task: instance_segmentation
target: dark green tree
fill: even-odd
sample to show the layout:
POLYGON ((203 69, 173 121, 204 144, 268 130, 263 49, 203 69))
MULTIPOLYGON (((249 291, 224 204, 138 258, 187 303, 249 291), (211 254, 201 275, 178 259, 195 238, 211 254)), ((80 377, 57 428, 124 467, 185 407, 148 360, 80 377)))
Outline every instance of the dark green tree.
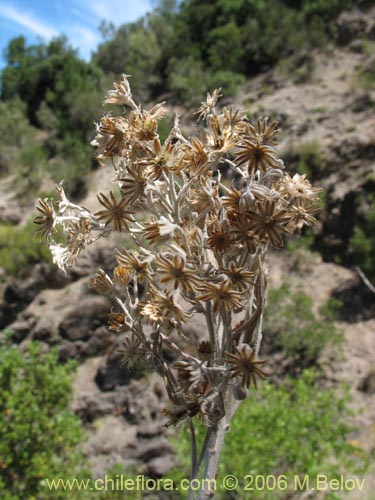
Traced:
MULTIPOLYGON (((43 127, 43 123, 38 122, 38 112, 43 104, 47 105, 57 120, 57 128, 60 136, 70 133, 77 135, 83 140, 87 139, 86 135, 88 127, 92 128, 93 116, 89 120, 84 116, 77 117, 75 106, 71 104, 79 100, 79 98, 99 91, 102 75, 101 71, 93 64, 87 63, 79 58, 76 50, 71 47, 65 37, 55 38, 47 44, 41 43, 37 45, 26 46, 25 37, 21 36, 10 41, 5 53, 7 64, 1 75, 2 100, 7 101, 17 96, 25 102, 27 107, 27 114, 31 124, 43 127)), ((87 102, 83 102, 80 108, 83 112, 87 107, 87 102)), ((98 96, 94 95, 92 101, 96 101, 98 96)))

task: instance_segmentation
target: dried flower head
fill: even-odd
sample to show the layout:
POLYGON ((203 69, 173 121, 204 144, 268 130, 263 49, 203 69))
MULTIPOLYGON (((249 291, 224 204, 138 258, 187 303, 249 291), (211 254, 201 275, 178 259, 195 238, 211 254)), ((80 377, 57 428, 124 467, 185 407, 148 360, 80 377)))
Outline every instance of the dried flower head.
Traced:
POLYGON ((268 124, 268 117, 262 118, 258 118, 256 126, 252 125, 251 123, 247 123, 247 133, 256 141, 264 145, 270 145, 272 146, 277 144, 276 136, 278 132, 278 125, 276 121, 274 121, 268 124))
MULTIPOLYGON (((115 188, 107 195, 100 192, 96 214, 70 201, 60 184, 57 189, 60 201, 40 200, 36 220, 39 234, 48 242, 54 260, 62 270, 74 263, 85 247, 115 231, 124 233, 138 251, 125 248, 115 253, 117 262, 110 277, 101 269, 89 283, 98 292, 113 296, 119 310, 108 315, 109 330, 120 333, 128 332, 121 351, 122 360, 131 368, 142 361, 159 374, 164 382, 169 401, 163 413, 168 419, 167 426, 187 422, 194 433, 193 419, 200 418, 210 433, 202 447, 212 443, 221 425, 228 425, 237 403, 246 397, 248 386, 267 376, 258 357, 261 340, 261 319, 265 303, 266 283, 266 257, 269 246, 282 247, 284 237, 316 222, 320 192, 302 175, 289 176, 277 150, 277 124, 261 118, 253 125, 237 108, 218 109, 219 89, 208 95, 197 113, 203 125, 195 137, 189 138, 181 131, 178 115, 164 142, 159 138, 158 121, 167 113, 163 102, 148 110, 134 103, 127 75, 123 76, 106 95, 105 104, 119 105, 119 115, 104 115, 96 127, 96 136, 93 142, 101 164, 114 169, 114 179, 121 198, 114 196, 115 188), (191 335, 189 320, 198 316, 204 319, 205 327, 191 335), (58 242, 54 239, 56 227, 61 228, 58 242), (171 363, 171 351, 176 362, 171 363)), ((212 456, 203 449, 202 457, 212 456)))
POLYGON ((161 144, 159 139, 157 137, 153 142, 152 147, 147 147, 147 156, 139 161, 138 165, 144 169, 144 174, 148 181, 155 181, 161 178, 164 174, 166 175, 173 167, 175 162, 174 153, 174 145, 170 143, 161 144))
POLYGON ((235 162, 237 166, 246 165, 248 174, 254 174, 258 169, 265 173, 268 168, 280 168, 280 162, 276 156, 276 151, 271 146, 264 144, 258 140, 243 139, 242 143, 238 144, 239 151, 235 154, 235 162))
POLYGON ((198 119, 203 119, 207 117, 213 110, 217 103, 218 99, 222 96, 221 92, 221 88, 218 89, 215 89, 211 96, 210 92, 209 94, 208 92, 207 95, 206 101, 202 102, 200 107, 196 113, 197 115, 198 113, 198 119))
POLYGON ((186 313, 176 300, 174 295, 161 292, 153 288, 150 292, 150 300, 144 304, 140 304, 141 310, 141 314, 147 317, 152 324, 158 323, 161 324, 167 321, 177 326, 185 322, 186 313))
POLYGON ((104 104, 127 105, 132 105, 132 95, 130 87, 128 80, 129 75, 122 74, 122 78, 120 82, 114 82, 114 86, 115 90, 109 90, 107 94, 105 101, 104 99, 104 104))
POLYGON ((124 229, 128 232, 128 223, 132 221, 131 215, 133 212, 128 209, 127 204, 127 200, 123 197, 118 203, 117 201, 112 191, 109 193, 109 198, 102 193, 97 196, 98 200, 106 209, 98 211, 95 215, 99 221, 104 220, 106 225, 113 224, 116 231, 120 232, 124 229))
POLYGON ((254 279, 255 273, 247 270, 246 266, 238 267, 234 261, 229 262, 229 268, 224 268, 223 271, 233 286, 233 288, 241 292, 248 290, 255 281, 254 279))
POLYGON ((321 210, 315 201, 306 201, 300 198, 298 198, 288 210, 290 217, 288 223, 288 227, 295 231, 301 232, 303 225, 310 227, 314 225, 317 221, 314 216, 321 210))
POLYGON ((131 279, 131 274, 130 269, 122 265, 118 265, 118 266, 114 268, 113 274, 113 278, 115 283, 123 286, 127 286, 129 283, 131 279))
POLYGON ((119 349, 119 353, 121 354, 122 358, 121 362, 127 365, 130 370, 131 370, 138 364, 143 361, 144 351, 141 341, 133 335, 125 338, 121 349, 119 349))
POLYGON ((122 333, 128 331, 129 327, 126 323, 126 317, 124 313, 118 312, 111 312, 108 316, 108 327, 109 329, 118 333, 122 333))
POLYGON ((34 223, 38 225, 39 227, 36 232, 41 235, 41 237, 46 239, 50 235, 53 230, 55 221, 55 215, 53 207, 53 201, 46 199, 42 200, 40 199, 38 204, 35 208, 42 214, 34 218, 34 223))
POLYGON ((186 390, 198 385, 202 378, 202 373, 200 369, 200 365, 194 364, 187 361, 180 360, 174 363, 174 367, 177 371, 177 378, 178 382, 183 390, 186 390))
POLYGON ((289 198, 292 202, 296 199, 300 199, 314 201, 319 201, 319 195, 323 189, 317 188, 313 188, 311 184, 307 178, 306 180, 306 175, 295 174, 292 179, 288 174, 285 174, 280 180, 276 186, 276 187, 282 196, 289 198))
POLYGON ((118 263, 121 268, 121 273, 124 275, 127 271, 131 276, 135 276, 139 283, 143 284, 145 280, 149 280, 151 276, 149 266, 149 261, 140 259, 137 252, 128 252, 125 248, 121 252, 117 251, 116 258, 118 263))
POLYGON ((208 246, 217 252, 228 252, 232 244, 231 236, 229 232, 217 224, 216 224, 209 228, 208 232, 209 236, 207 240, 208 246))
POLYGON ((113 284, 111 280, 104 270, 100 269, 99 269, 95 275, 94 277, 90 278, 89 285, 90 288, 101 294, 107 294, 111 292, 113 288, 113 284))
POLYGON ((201 282, 197 274, 196 268, 187 268, 185 259, 179 255, 174 255, 171 260, 160 254, 155 260, 158 272, 162 277, 160 281, 162 283, 172 283, 175 289, 180 287, 182 291, 188 294, 192 292, 195 286, 201 282))
POLYGON ((204 361, 209 361, 211 360, 214 353, 214 348, 211 342, 206 340, 202 340, 199 344, 197 349, 200 360, 201 359, 204 361))
POLYGON ((259 365, 263 365, 265 361, 256 359, 256 352, 247 345, 239 347, 234 346, 234 353, 225 352, 225 360, 230 366, 229 370, 232 377, 240 377, 242 381, 242 385, 247 388, 252 382, 256 389, 257 387, 257 380, 256 375, 263 379, 267 379, 268 374, 261 369, 259 365))
POLYGON ((283 246, 282 235, 290 231, 285 227, 291 217, 285 209, 281 209, 277 210, 275 200, 271 199, 267 199, 262 203, 257 203, 256 207, 257 211, 250 211, 246 214, 249 220, 249 229, 253 231, 259 238, 261 242, 269 239, 272 244, 277 247, 283 246))
POLYGON ((138 164, 133 164, 128 166, 124 176, 119 179, 122 196, 123 199, 127 200, 127 204, 131 207, 132 205, 141 202, 145 197, 145 193, 147 185, 146 173, 142 167, 138 164))
POLYGON ((241 300, 244 296, 238 291, 234 290, 231 282, 229 280, 216 284, 205 283, 198 288, 198 290, 204 293, 197 298, 205 302, 213 300, 213 312, 221 311, 225 310, 230 311, 233 309, 241 309, 242 305, 241 300))

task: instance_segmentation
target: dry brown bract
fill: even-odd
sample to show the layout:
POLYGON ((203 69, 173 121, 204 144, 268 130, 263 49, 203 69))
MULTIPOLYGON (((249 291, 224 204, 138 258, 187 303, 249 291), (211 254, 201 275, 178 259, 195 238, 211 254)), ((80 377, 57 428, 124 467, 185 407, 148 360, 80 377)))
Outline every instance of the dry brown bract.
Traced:
POLYGON ((267 117, 263 119, 259 118, 256 127, 249 123, 247 125, 247 131, 250 136, 255 140, 264 145, 270 145, 272 146, 277 144, 276 136, 278 131, 277 124, 276 120, 268 124, 268 119, 267 117))
POLYGON ((207 93, 207 96, 206 101, 202 102, 200 107, 197 111, 196 114, 198 114, 198 119, 203 119, 213 112, 215 106, 216 106, 218 99, 222 96, 221 92, 221 88, 217 89, 215 89, 211 96, 211 94, 207 93))
POLYGON ((132 106, 131 91, 130 86, 128 80, 129 75, 123 74, 121 82, 114 82, 115 90, 109 90, 107 94, 105 101, 104 99, 104 104, 127 105, 132 106))

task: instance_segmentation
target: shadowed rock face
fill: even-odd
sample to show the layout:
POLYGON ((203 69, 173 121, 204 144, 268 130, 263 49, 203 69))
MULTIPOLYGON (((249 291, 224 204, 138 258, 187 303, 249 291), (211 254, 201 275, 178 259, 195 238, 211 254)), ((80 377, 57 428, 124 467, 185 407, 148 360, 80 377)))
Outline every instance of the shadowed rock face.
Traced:
MULTIPOLYGON (((364 35, 365 34, 371 35, 371 31, 373 28, 371 21, 365 13, 358 10, 354 10, 347 12, 343 12, 339 17, 337 21, 337 40, 340 45, 346 45, 355 39, 364 35)), ((363 5, 366 3, 360 0, 357 2, 363 5)))
POLYGON ((371 371, 365 378, 360 381, 357 388, 362 391, 370 395, 375 394, 375 371, 371 371))
POLYGON ((73 305, 67 315, 59 325, 59 333, 62 338, 72 341, 81 340, 88 340, 96 329, 106 323, 107 317, 110 310, 110 303, 106 298, 98 296, 88 296, 80 301, 80 303, 73 305))
POLYGON ((348 323, 355 323, 368 320, 375 317, 375 304, 374 295, 358 277, 356 280, 350 281, 342 284, 332 292, 332 297, 341 301, 342 305, 338 311, 340 319, 348 323))
POLYGON ((123 339, 125 338, 126 334, 124 334, 119 337, 111 347, 108 353, 104 359, 96 374, 95 381, 102 391, 107 391, 112 390, 117 386, 128 385, 131 380, 142 378, 144 375, 144 369, 138 367, 131 371, 127 368, 126 364, 122 363, 121 354, 118 352, 121 347, 123 339))
POLYGON ((34 299, 40 291, 49 288, 59 288, 66 285, 67 281, 64 277, 61 272, 45 263, 39 263, 25 268, 20 275, 9 280, 5 287, 2 299, 0 302, 0 328, 2 329, 6 327, 16 319, 19 312, 23 311, 34 299))

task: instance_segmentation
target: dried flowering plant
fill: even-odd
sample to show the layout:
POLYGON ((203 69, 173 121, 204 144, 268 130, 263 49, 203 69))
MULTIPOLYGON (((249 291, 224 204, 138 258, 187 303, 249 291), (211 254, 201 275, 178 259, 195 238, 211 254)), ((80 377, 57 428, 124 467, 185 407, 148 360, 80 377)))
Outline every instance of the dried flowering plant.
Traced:
MULTIPOLYGON (((163 413, 169 426, 187 422, 191 434, 192 466, 191 478, 214 478, 225 435, 238 404, 248 395, 250 386, 257 387, 257 378, 266 378, 267 374, 258 355, 262 337, 262 318, 267 280, 265 258, 269 246, 283 247, 283 236, 314 224, 319 202, 319 189, 313 188, 304 175, 288 176, 276 150, 277 124, 260 118, 255 126, 237 110, 224 107, 220 113, 216 108, 221 91, 216 89, 198 109, 198 119, 203 121, 199 136, 188 139, 181 132, 178 116, 165 142, 161 143, 158 133, 158 122, 166 113, 163 102, 146 111, 134 103, 127 76, 123 75, 122 80, 110 90, 104 102, 121 106, 123 113, 118 116, 106 115, 101 118, 93 144, 97 149, 97 159, 103 167, 114 167, 114 180, 120 192, 117 196, 112 192, 98 195, 99 209, 95 214, 68 200, 61 185, 57 187, 60 201, 40 200, 37 208, 40 214, 35 220, 40 235, 47 240, 55 262, 62 270, 72 264, 86 246, 113 231, 127 233, 139 250, 116 249, 117 264, 110 276, 100 269, 91 280, 91 287, 98 292, 113 297, 118 308, 109 314, 109 329, 126 334, 122 352, 123 360, 130 368, 144 362, 163 378, 169 402, 163 413), (199 339, 186 336, 185 327, 197 315, 203 315, 207 329, 199 339), (206 425, 206 434, 200 450, 197 449, 194 424, 197 417, 206 425), (57 226, 62 226, 66 244, 56 243, 54 236, 57 226), (232 172, 232 182, 224 173, 227 169, 232 172), (170 350, 177 360, 170 364, 170 350)), ((197 493, 192 491, 189 498, 208 498, 213 493, 205 488, 197 493)))

